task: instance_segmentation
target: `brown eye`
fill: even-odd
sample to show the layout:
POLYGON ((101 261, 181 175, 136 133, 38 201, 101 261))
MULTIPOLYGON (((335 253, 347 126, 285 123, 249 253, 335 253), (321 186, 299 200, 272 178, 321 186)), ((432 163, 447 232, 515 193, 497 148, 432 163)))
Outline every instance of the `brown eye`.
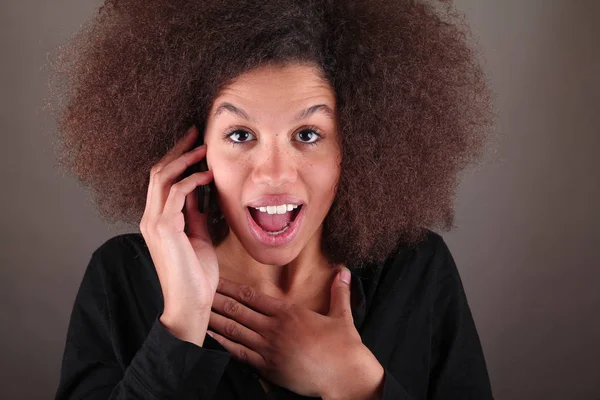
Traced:
POLYGON ((253 136, 250 133, 244 130, 239 129, 232 132, 227 136, 233 139, 237 136, 238 141, 237 139, 233 141, 239 143, 242 142, 246 142, 249 136, 253 136))
POLYGON ((321 136, 316 130, 312 129, 303 129, 297 133, 297 137, 298 137, 300 142, 307 144, 316 145, 318 141, 320 141, 321 136))

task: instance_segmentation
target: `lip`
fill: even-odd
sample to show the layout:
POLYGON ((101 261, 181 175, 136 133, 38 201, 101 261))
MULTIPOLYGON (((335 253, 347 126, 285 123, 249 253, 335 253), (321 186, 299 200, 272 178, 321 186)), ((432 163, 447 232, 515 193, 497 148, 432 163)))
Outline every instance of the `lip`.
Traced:
POLYGON ((281 234, 274 236, 268 235, 263 229, 258 226, 252 217, 248 208, 249 207, 245 207, 249 228, 255 238, 264 245, 271 246, 282 246, 289 243, 297 236, 300 227, 303 220, 306 207, 303 206, 294 220, 287 230, 281 234))
POLYGON ((244 206, 249 207, 274 206, 286 204, 298 204, 296 205, 304 204, 304 201, 299 197, 291 195, 283 194, 278 195, 266 195, 258 198, 251 201, 244 206))

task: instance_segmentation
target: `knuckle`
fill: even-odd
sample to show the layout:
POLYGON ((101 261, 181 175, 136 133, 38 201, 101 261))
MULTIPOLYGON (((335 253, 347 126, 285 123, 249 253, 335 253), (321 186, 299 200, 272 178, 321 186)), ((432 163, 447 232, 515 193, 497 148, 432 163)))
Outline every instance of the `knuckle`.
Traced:
POLYGON ((170 189, 170 196, 175 196, 179 194, 183 193, 182 186, 183 185, 179 182, 174 184, 173 184, 170 189))
POLYGON ((233 300, 227 300, 224 305, 224 311, 230 316, 235 316, 239 315, 240 311, 240 308, 239 303, 233 300))
POLYGON ((158 164, 153 165, 150 170, 150 176, 152 177, 156 177, 156 175, 162 170, 162 166, 159 162, 158 164))
POLYGON ((246 301, 250 301, 254 299, 256 296, 256 292, 252 287, 248 286, 243 286, 240 291, 240 295, 242 300, 246 301))
POLYGON ((164 177, 164 173, 162 169, 154 173, 153 178, 153 180, 159 184, 160 185, 163 181, 164 177))
POLYGON ((283 323, 283 326, 279 328, 283 328, 288 324, 292 323, 294 320, 298 319, 298 316, 296 312, 296 308, 294 304, 282 304, 279 308, 279 313, 280 319, 283 323))
POLYGON ((240 331, 240 330, 238 326, 235 322, 231 321, 225 325, 225 332, 229 337, 234 338, 234 339, 239 337, 240 331))
POLYGON ((291 313, 293 305, 289 303, 285 302, 282 302, 279 307, 279 312, 284 315, 287 315, 291 313))
POLYGON ((249 356, 247 351, 245 349, 241 348, 238 351, 238 356, 241 361, 245 361, 246 363, 249 359, 249 356))

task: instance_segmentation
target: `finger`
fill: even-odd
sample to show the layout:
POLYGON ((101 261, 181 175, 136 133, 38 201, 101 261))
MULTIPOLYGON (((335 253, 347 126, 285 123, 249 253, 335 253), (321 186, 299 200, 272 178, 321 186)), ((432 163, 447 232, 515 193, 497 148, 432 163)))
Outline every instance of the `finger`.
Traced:
POLYGON ((265 315, 271 316, 275 316, 283 310, 287 308, 288 304, 284 301, 280 299, 266 295, 247 285, 241 285, 221 277, 216 291, 220 293, 237 300, 243 304, 265 315))
POLYGON ((203 145, 181 156, 166 166, 158 172, 154 173, 150 179, 154 189, 152 195, 153 196, 151 206, 150 215, 158 217, 162 213, 171 187, 184 172, 187 168, 203 159, 206 153, 206 146, 203 145))
POLYGON ((232 353, 242 359, 242 361, 255 365, 265 361, 260 353, 260 349, 264 348, 262 343, 259 342, 260 339, 256 339, 256 344, 246 345, 245 337, 240 333, 241 329, 246 329, 237 324, 233 321, 228 322, 226 318, 215 313, 211 312, 209 324, 210 330, 213 334, 218 335, 218 337, 212 336, 224 347, 232 353), (226 321, 220 321, 219 318, 220 318, 226 321), (243 349, 244 353, 239 352, 243 349), (230 323, 230 327, 226 325, 230 323))
POLYGON ((246 347, 254 351, 259 352, 265 348, 266 343, 266 339, 256 332, 229 318, 211 310, 209 322, 210 327, 229 339, 246 347))
POLYGON ((213 331, 208 330, 206 332, 224 347, 238 360, 252 366, 258 370, 264 370, 266 367, 266 363, 264 359, 260 354, 253 351, 240 344, 236 343, 213 331))
POLYGON ((193 149, 180 155, 155 174, 155 177, 160 178, 159 181, 163 182, 172 182, 184 173, 186 169, 199 162, 206 156, 207 149, 207 145, 201 145, 193 149))
POLYGON ((195 173, 172 185, 169 191, 168 197, 165 203, 163 211, 163 216, 169 216, 181 213, 186 201, 186 196, 192 192, 197 186, 208 184, 213 178, 212 171, 209 170, 204 172, 195 173))
POLYGON ((224 316, 237 322, 251 330, 262 335, 266 330, 269 323, 269 317, 262 314, 252 309, 232 298, 217 292, 214 296, 212 306, 213 310, 224 316))
POLYGON ((208 237, 204 237, 207 231, 206 227, 207 223, 208 214, 199 212, 197 190, 193 190, 186 196, 185 203, 186 225, 186 233, 192 237, 198 237, 204 239, 208 239, 208 237))
POLYGON ((350 284, 342 280, 342 273, 348 273, 347 279, 349 283, 351 279, 351 272, 344 267, 340 267, 336 275, 330 289, 330 306, 328 315, 334 317, 343 317, 352 320, 351 297, 350 284))
POLYGON ((156 163, 154 167, 155 171, 153 172, 158 172, 162 169, 180 156, 187 151, 191 150, 191 148, 195 142, 198 134, 198 130, 196 126, 191 126, 186 132, 166 154, 156 163))
MULTIPOLYGON (((164 172, 165 167, 177 159, 188 149, 192 146, 197 135, 197 130, 193 127, 188 130, 188 135, 184 136, 158 163, 154 165, 151 171, 148 188, 145 214, 152 219, 156 219, 162 212, 165 201, 167 197, 170 183, 174 182, 177 176, 181 175, 185 169, 178 173, 177 167, 181 168, 181 162, 164 172)), ((193 150, 184 155, 185 163, 193 163, 201 160, 204 155, 198 153, 193 150)))

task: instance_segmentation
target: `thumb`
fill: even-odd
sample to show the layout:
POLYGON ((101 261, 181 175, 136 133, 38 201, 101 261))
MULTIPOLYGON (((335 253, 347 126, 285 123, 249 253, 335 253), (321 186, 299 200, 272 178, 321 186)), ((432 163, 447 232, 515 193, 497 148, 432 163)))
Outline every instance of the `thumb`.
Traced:
POLYGON ((351 301, 350 296, 351 292, 350 291, 351 273, 349 269, 345 267, 341 267, 333 282, 331 289, 331 296, 329 314, 331 316, 346 316, 352 319, 351 301))

